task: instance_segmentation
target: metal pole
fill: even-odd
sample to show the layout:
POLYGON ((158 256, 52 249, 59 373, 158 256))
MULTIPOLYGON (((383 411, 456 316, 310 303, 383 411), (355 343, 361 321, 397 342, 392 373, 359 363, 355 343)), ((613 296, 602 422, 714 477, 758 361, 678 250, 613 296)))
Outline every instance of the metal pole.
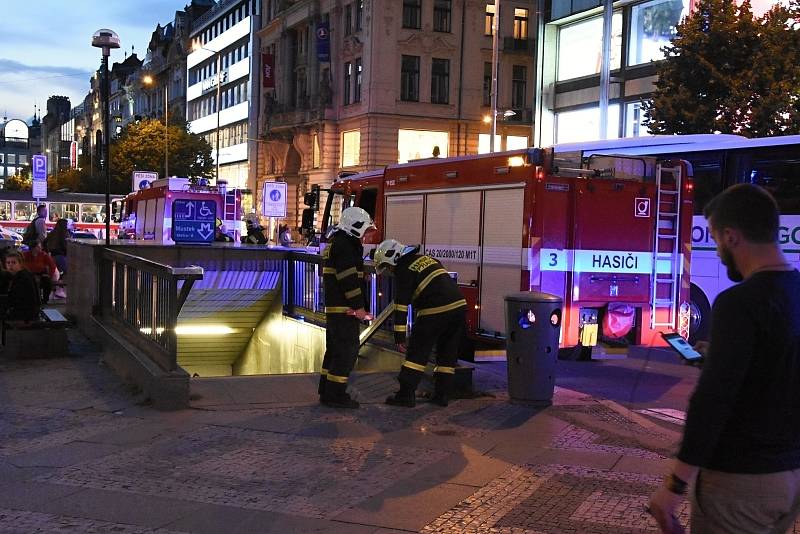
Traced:
POLYGON ((103 48, 102 66, 103 74, 102 92, 103 94, 103 119, 105 162, 105 176, 106 180, 105 195, 105 205, 106 209, 105 220, 105 245, 110 247, 110 215, 111 211, 110 204, 110 189, 111 185, 110 162, 110 114, 109 110, 110 90, 110 83, 108 65, 108 59, 110 52, 110 48, 103 48))
POLYGON ((495 152, 495 140, 497 129, 497 122, 498 108, 497 104, 498 94, 498 73, 499 67, 498 63, 499 59, 499 28, 500 6, 500 0, 494 0, 495 10, 493 19, 492 62, 491 100, 491 123, 490 146, 490 152, 495 152))
POLYGON ((220 170, 220 116, 221 94, 221 85, 222 81, 221 76, 221 54, 218 50, 217 55, 217 101, 216 106, 217 116, 216 139, 216 173, 215 182, 218 182, 220 170))
POLYGON ((608 117, 610 74, 611 35, 612 31, 613 7, 613 0, 605 0, 604 4, 603 27, 602 57, 600 77, 599 100, 600 121, 599 122, 599 139, 606 139, 608 135, 608 117))
MULTIPOLYGON (((165 142, 165 178, 169 178, 168 165, 168 111, 169 113, 168 104, 168 78, 165 84, 165 142)), ((169 79, 169 73, 168 76, 169 79)))

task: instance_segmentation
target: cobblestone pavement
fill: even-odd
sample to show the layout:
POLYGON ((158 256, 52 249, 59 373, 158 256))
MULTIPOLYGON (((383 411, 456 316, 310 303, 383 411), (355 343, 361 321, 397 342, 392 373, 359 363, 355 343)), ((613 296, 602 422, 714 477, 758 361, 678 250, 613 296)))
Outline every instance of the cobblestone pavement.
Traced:
POLYGON ((184 534, 180 532, 162 529, 143 528, 137 526, 65 516, 0 508, 0 534, 30 534, 34 533, 49 534, 78 533, 93 534, 184 534))

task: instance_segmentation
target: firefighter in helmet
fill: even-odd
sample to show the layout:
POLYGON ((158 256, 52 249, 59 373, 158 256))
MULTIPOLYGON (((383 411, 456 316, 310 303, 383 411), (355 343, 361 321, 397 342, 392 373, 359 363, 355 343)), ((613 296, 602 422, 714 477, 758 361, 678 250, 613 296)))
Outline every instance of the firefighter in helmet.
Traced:
POLYGON ((466 302, 456 283, 438 260, 419 253, 419 247, 409 247, 393 239, 387 239, 378 246, 374 255, 374 261, 377 273, 390 272, 394 277, 394 324, 395 340, 400 351, 406 355, 398 377, 400 390, 386 399, 386 404, 409 407, 415 406, 415 391, 424 373, 431 350, 436 347, 435 391, 431 401, 442 406, 447 406, 453 386, 455 369, 460 343, 466 331, 466 302), (407 312, 410 304, 415 314, 410 340, 406 349, 407 312))
POLYGON ((328 406, 344 408, 358 408, 359 404, 346 393, 348 377, 355 364, 359 349, 359 322, 371 318, 367 312, 366 286, 364 280, 362 239, 368 229, 374 227, 368 213, 360 207, 349 207, 342 212, 339 223, 331 229, 327 246, 323 252, 323 280, 326 320, 326 351, 323 360, 319 388, 320 401, 328 406))

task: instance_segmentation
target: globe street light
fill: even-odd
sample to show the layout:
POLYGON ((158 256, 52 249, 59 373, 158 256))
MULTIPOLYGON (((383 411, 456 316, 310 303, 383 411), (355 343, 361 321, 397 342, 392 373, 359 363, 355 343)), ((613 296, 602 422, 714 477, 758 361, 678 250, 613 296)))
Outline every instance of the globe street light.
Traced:
POLYGON ((104 141, 105 165, 106 182, 105 203, 106 210, 105 217, 105 236, 106 246, 110 246, 110 215, 111 211, 110 200, 110 124, 109 102, 110 98, 110 85, 108 63, 111 48, 120 48, 120 40, 118 35, 114 31, 107 29, 100 29, 93 34, 92 41, 92 47, 102 48, 102 60, 101 67, 103 74, 102 92, 103 102, 103 119, 104 141))
MULTIPOLYGON (((168 166, 168 83, 164 83, 164 111, 165 133, 165 162, 164 177, 169 179, 168 166)), ((143 84, 147 86, 153 86, 155 82, 154 78, 149 75, 145 75, 142 79, 143 84)))
POLYGON ((221 85, 222 81, 221 74, 221 51, 215 51, 200 45, 199 42, 195 42, 192 48, 193 51, 205 50, 217 56, 216 69, 216 107, 217 123, 215 137, 216 153, 215 157, 216 165, 216 180, 219 181, 220 177, 220 117, 221 95, 221 85))

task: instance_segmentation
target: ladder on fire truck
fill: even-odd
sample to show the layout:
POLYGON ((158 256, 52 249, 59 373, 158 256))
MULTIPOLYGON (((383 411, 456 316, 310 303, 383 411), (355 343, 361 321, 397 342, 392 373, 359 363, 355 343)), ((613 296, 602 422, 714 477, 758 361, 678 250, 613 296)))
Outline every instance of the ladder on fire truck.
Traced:
POLYGON ((680 165, 668 167, 658 164, 656 168, 656 177, 657 195, 655 209, 655 231, 652 268, 651 311, 650 328, 665 327, 676 328, 678 309, 677 301, 682 267, 680 248, 680 225, 682 201, 682 169, 680 165))
POLYGON ((225 192, 224 199, 223 221, 235 221, 238 219, 236 211, 237 205, 236 194, 236 190, 229 190, 225 192))

